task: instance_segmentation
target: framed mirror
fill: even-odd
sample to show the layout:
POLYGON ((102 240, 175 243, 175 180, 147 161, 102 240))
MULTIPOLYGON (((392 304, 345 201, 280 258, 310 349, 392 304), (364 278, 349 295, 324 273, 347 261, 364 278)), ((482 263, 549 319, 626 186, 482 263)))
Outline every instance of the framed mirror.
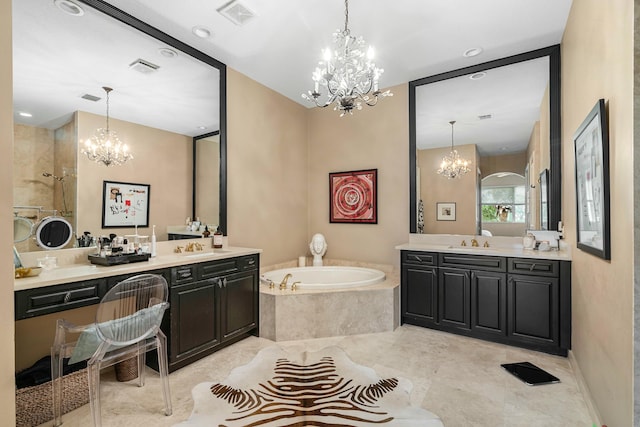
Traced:
MULTIPOLYGON (((159 240, 166 239, 166 227, 181 224, 193 213, 193 138, 206 132, 218 132, 219 150, 212 161, 221 165, 226 163, 226 68, 224 64, 111 5, 101 0, 53 1, 13 0, 15 163, 21 166, 14 169, 14 204, 22 206, 41 206, 54 211, 71 224, 77 237, 89 230, 95 236, 107 233, 100 225, 100 205, 94 196, 105 180, 127 180, 153 185, 156 190, 150 208, 150 223, 156 225, 159 240), (104 127, 106 107, 103 86, 112 87, 109 116, 111 127, 129 146, 134 158, 123 165, 106 167, 89 161, 78 148, 97 128, 104 127), (176 207, 170 210, 160 208, 169 204, 176 207)), ((213 185, 220 219, 210 220, 226 232, 226 177, 221 175, 213 185)), ((19 244, 18 251, 34 250, 38 247, 30 239, 19 244)), ((16 216, 28 216, 30 212, 16 211, 16 216)), ((139 234, 149 234, 149 228, 139 234)))
POLYGON ((473 234, 522 236, 523 229, 542 228, 538 196, 533 187, 541 171, 548 168, 548 229, 556 229, 561 216, 560 69, 560 46, 555 45, 544 48, 416 80, 409 83, 410 151, 410 231, 432 234, 473 234), (436 173, 441 160, 451 151, 452 144, 462 157, 471 162, 470 172, 459 178, 449 179, 436 173), (457 221, 439 222, 435 219, 437 203, 457 203, 457 221), (455 134, 452 131, 451 121, 455 121, 455 134))
MULTIPOLYGON (((199 220, 203 224, 216 224, 220 231, 226 230, 226 209, 222 210, 220 206, 226 206, 226 146, 221 145, 220 133, 216 131, 202 135, 193 138, 193 207, 192 218, 199 220)), ((209 230, 213 234, 215 229, 209 230)))

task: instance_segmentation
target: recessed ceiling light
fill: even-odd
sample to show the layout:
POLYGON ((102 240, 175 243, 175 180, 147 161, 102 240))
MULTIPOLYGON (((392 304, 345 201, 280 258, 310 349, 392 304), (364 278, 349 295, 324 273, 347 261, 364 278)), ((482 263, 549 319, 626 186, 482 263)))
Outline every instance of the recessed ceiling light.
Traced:
POLYGON ((207 129, 207 126, 198 126, 198 129, 203 130, 207 129))
POLYGON ((471 48, 466 50, 463 54, 464 57, 473 57, 479 55, 481 52, 482 54, 483 49, 479 47, 475 47, 477 48, 471 48))
POLYGON ((196 26, 192 28, 192 33, 198 37, 203 38, 207 38, 211 36, 211 31, 205 27, 201 26, 196 26))
POLYGON ((27 112, 19 112, 18 115, 24 117, 32 117, 32 114, 27 112))
POLYGON ((175 50, 168 48, 159 48, 158 51, 160 54, 162 56, 166 58, 174 58, 178 56, 178 54, 175 50))
POLYGON ((53 0, 56 7, 65 13, 74 16, 80 16, 84 15, 84 11, 81 6, 74 2, 70 0, 53 0))
POLYGON ((485 72, 480 72, 472 74, 469 77, 469 79, 473 80, 477 80, 481 79, 485 77, 487 73, 485 72))

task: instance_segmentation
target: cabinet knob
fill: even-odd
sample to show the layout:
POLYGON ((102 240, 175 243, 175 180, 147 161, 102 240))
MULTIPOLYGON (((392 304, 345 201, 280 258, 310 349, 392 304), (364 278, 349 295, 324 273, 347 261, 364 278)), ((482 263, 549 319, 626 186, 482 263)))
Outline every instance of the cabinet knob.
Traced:
POLYGON ((71 292, 67 292, 65 295, 64 299, 64 303, 68 303, 70 301, 71 297, 71 292))
POLYGON ((533 271, 536 265, 535 263, 532 263, 529 270, 532 271, 533 271))

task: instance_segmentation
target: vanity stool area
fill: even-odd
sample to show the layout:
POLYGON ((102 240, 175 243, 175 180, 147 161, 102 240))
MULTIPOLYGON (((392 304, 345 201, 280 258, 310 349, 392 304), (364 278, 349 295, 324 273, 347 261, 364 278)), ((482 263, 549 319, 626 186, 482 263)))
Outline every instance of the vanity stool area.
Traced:
POLYGON ((460 249, 406 244, 398 247, 401 251, 401 322, 496 342, 564 356, 571 347, 571 263, 566 255, 558 252, 542 252, 517 249, 460 249))
MULTIPOLYGON (((98 304, 107 291, 117 283, 131 276, 146 273, 161 274, 169 285, 169 308, 165 313, 161 328, 167 337, 169 371, 171 372, 250 335, 259 335, 259 250, 229 247, 219 252, 212 251, 189 254, 173 254, 159 255, 146 262, 109 266, 93 266, 87 262, 64 265, 35 277, 15 279, 15 320, 19 322, 36 317, 65 318, 65 311, 98 304)), ((56 325, 52 322, 50 330, 42 331, 42 336, 51 336, 51 342, 28 342, 32 337, 16 336, 16 355, 20 355, 22 346, 37 344, 42 357, 47 355, 53 340, 56 325)), ((154 351, 147 354, 147 365, 158 367, 154 351)), ((86 260, 86 255, 78 255, 75 259, 86 260)))

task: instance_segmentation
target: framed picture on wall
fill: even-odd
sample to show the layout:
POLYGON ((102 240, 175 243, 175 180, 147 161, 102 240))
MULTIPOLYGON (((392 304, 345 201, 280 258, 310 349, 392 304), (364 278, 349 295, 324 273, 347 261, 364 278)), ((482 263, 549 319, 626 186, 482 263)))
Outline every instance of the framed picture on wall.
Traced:
POLYGON ((358 223, 377 224, 377 169, 342 172, 329 173, 330 199, 330 223, 358 223))
POLYGON ((608 126, 604 99, 600 99, 587 116, 574 135, 576 194, 576 204, 577 248, 604 259, 610 259, 610 219, 609 178, 609 149, 608 126))
POLYGON ((149 209, 150 185, 108 181, 103 181, 103 198, 102 221, 102 228, 122 228, 145 227, 149 227, 149 209))
POLYGON ((456 202, 436 202, 436 219, 439 221, 456 221, 456 202))

